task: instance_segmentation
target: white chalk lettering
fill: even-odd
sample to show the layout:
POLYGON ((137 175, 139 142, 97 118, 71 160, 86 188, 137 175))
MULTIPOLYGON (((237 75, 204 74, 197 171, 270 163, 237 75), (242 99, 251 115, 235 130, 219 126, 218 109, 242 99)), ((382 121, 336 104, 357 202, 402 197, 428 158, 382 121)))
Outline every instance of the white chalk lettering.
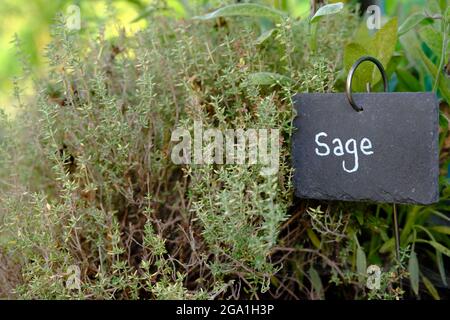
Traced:
POLYGON ((315 135, 315 141, 316 145, 315 152, 317 156, 323 157, 328 156, 331 154, 337 157, 340 157, 346 155, 351 155, 354 161, 342 160, 342 167, 345 172, 352 173, 357 171, 359 167, 359 151, 364 155, 368 156, 374 154, 373 147, 371 140, 365 137, 360 140, 359 145, 357 140, 352 138, 347 140, 344 144, 340 138, 334 138, 331 143, 332 145, 332 153, 329 145, 327 144, 326 139, 329 135, 325 132, 320 132, 315 135))

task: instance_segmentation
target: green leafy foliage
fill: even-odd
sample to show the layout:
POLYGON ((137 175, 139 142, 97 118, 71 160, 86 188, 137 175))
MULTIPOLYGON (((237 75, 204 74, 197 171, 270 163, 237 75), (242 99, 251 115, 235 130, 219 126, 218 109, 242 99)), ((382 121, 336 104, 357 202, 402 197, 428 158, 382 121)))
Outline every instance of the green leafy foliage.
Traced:
POLYGON ((320 274, 310 271, 321 258, 320 252, 304 252, 310 257, 307 265, 296 271, 298 277, 287 276, 302 257, 294 254, 288 258, 283 250, 295 250, 301 230, 294 237, 282 235, 295 220, 289 220, 292 197, 290 158, 290 136, 292 129, 292 94, 299 91, 331 92, 340 61, 334 52, 341 50, 355 23, 351 13, 345 12, 346 22, 330 18, 334 32, 318 38, 321 49, 312 54, 306 36, 310 23, 287 18, 275 25, 271 40, 254 46, 260 26, 246 19, 230 19, 225 26, 217 26, 214 20, 181 21, 156 15, 147 29, 129 36, 122 32, 116 37, 106 40, 102 30, 91 37, 67 30, 61 18, 54 28, 53 40, 47 51, 51 63, 46 77, 36 82, 36 97, 30 100, 18 94, 22 106, 14 120, 5 120, 4 135, 17 137, 12 141, 2 139, 2 181, 0 209, 2 219, 0 224, 1 294, 21 298, 76 299, 153 299, 258 298, 276 295, 324 298, 326 285, 319 288, 320 274), (170 159, 171 135, 174 128, 181 127, 193 132, 194 119, 209 128, 279 128, 281 144, 279 173, 269 178, 260 175, 261 166, 239 165, 174 165, 170 159), (78 287, 69 287, 77 267, 80 271, 78 287), (310 295, 310 279, 314 284, 314 295, 310 295), (296 285, 296 293, 283 289, 296 285))
POLYGON ((242 16, 249 17, 262 17, 277 20, 283 19, 286 15, 284 13, 278 10, 269 7, 254 3, 244 3, 240 4, 235 4, 226 6, 218 9, 212 12, 202 16, 197 16, 193 19, 206 20, 224 17, 242 16))
POLYGON ((433 22, 433 19, 428 17, 422 13, 415 13, 408 17, 402 24, 399 28, 398 31, 398 36, 401 36, 414 28, 419 25, 424 25, 429 24, 433 22))
MULTIPOLYGON (((447 268, 450 243, 448 235, 450 188, 448 180, 442 177, 440 184, 441 202, 430 206, 398 206, 401 239, 400 262, 395 259, 391 205, 293 200, 290 137, 292 133, 292 94, 298 92, 339 92, 341 75, 362 55, 373 55, 383 62, 394 90, 423 91, 433 89, 448 103, 448 85, 442 62, 447 56, 445 19, 428 19, 438 13, 418 15, 400 26, 401 37, 397 39, 397 21, 392 19, 373 35, 369 34, 364 22, 353 15, 351 5, 330 5, 318 10, 313 21, 293 18, 283 12, 289 6, 281 4, 276 9, 256 4, 225 5, 197 19, 180 21, 168 16, 163 1, 142 11, 140 18, 151 21, 147 28, 134 34, 121 33, 108 39, 101 28, 95 35, 67 31, 61 19, 53 29, 53 40, 47 51, 50 64, 45 77, 35 82, 36 96, 23 96, 18 83, 15 96, 19 107, 15 119, 0 114, 0 297, 64 299, 191 299, 267 298, 324 299, 330 296, 349 299, 399 299, 410 294, 397 286, 400 280, 409 276, 413 295, 426 295, 439 300, 448 282, 447 268), (259 166, 235 165, 175 165, 170 161, 171 135, 174 128, 181 127, 193 133, 193 120, 200 121, 208 128, 280 128, 280 171, 271 178, 261 177, 259 166), (367 265, 380 267, 379 288, 368 289, 367 265), (69 287, 77 267, 79 271, 79 287, 69 287)), ((440 115, 440 140, 443 174, 448 163, 448 106, 443 100, 440 115)), ((356 90, 365 90, 367 81, 375 86, 381 77, 371 64, 361 64, 354 81, 356 90)), ((441 16, 447 16, 440 0, 441 16)))

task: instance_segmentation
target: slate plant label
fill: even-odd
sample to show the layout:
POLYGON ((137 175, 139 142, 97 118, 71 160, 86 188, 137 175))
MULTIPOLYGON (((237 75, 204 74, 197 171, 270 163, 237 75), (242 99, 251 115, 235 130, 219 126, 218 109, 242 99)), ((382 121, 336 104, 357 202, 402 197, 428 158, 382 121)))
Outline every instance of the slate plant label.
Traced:
POLYGON ((376 202, 430 204, 438 201, 439 150, 438 145, 438 102, 434 93, 354 93, 354 101, 364 109, 358 113, 350 105, 344 93, 306 93, 294 95, 294 106, 297 112, 294 122, 294 131, 292 143, 295 195, 301 198, 354 201, 372 201, 376 202))

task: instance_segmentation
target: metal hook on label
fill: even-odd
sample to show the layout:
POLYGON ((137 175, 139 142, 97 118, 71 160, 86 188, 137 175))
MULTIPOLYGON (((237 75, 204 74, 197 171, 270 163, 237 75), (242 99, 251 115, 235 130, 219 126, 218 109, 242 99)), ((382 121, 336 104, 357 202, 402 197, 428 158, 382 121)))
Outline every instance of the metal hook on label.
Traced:
MULTIPOLYGON (((383 66, 381 62, 375 58, 370 56, 363 56, 356 61, 352 66, 348 74, 346 84, 346 95, 350 104, 354 109, 355 111, 359 112, 363 110, 363 108, 357 105, 353 99, 352 92, 352 82, 354 73, 359 65, 364 61, 368 61, 372 62, 376 65, 380 72, 382 76, 384 87, 384 91, 387 92, 388 90, 388 82, 386 73, 383 66)), ((367 91, 370 92, 370 85, 371 84, 367 83, 367 91)))

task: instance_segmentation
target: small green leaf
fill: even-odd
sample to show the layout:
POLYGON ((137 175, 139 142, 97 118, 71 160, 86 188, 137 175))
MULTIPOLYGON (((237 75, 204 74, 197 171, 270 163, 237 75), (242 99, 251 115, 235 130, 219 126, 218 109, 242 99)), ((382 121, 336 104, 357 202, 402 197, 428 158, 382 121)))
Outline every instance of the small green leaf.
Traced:
POLYGON ((337 3, 325 5, 319 8, 310 21, 311 24, 314 23, 318 22, 322 17, 333 14, 337 13, 343 9, 344 5, 341 1, 337 3))
MULTIPOLYGON (((372 43, 372 47, 369 51, 371 55, 372 55, 380 61, 385 68, 387 67, 388 63, 392 56, 394 52, 397 41, 397 19, 393 18, 384 25, 375 35, 374 41, 372 43)), ((381 75, 377 68, 372 64, 372 87, 381 79, 381 75)))
POLYGON ((253 73, 248 75, 247 79, 251 84, 256 85, 271 85, 276 84, 285 85, 291 83, 291 79, 285 76, 276 73, 266 72, 256 72, 258 73, 253 73))
POLYGON ((450 227, 448 226, 441 225, 439 226, 434 226, 430 227, 430 230, 440 233, 441 233, 445 234, 450 235, 450 227))
POLYGON ((412 250, 409 260, 408 269, 410 276, 410 280, 411 286, 415 294, 418 295, 419 291, 419 267, 417 258, 416 253, 412 250))
POLYGON ((450 257, 450 249, 435 241, 426 240, 420 239, 419 239, 415 241, 417 242, 421 242, 430 244, 432 246, 438 251, 445 255, 450 257))
POLYGON ((361 211, 357 210, 354 214, 359 224, 362 225, 364 224, 364 213, 361 211))
POLYGON ((436 289, 429 279, 423 275, 422 276, 422 280, 425 286, 432 297, 436 300, 440 300, 440 297, 436 289))
POLYGON ((363 280, 366 273, 367 266, 366 257, 364 250, 363 251, 362 247, 358 246, 357 249, 356 256, 356 260, 357 274, 358 272, 360 282, 363 280))
POLYGON ((222 17, 242 16, 255 17, 263 17, 276 20, 281 20, 285 17, 284 13, 278 10, 269 7, 254 3, 244 3, 240 4, 234 4, 220 8, 212 12, 202 16, 197 16, 192 19, 207 20, 222 17))
POLYGON ((448 129, 449 125, 449 120, 445 114, 442 110, 439 110, 439 126, 444 129, 448 129))
POLYGON ((409 31, 418 25, 428 24, 433 23, 434 19, 427 17, 422 13, 415 13, 408 17, 399 28, 398 31, 398 35, 401 36, 409 31))
POLYGON ((307 234, 314 246, 318 249, 320 249, 321 245, 321 242, 317 236, 311 228, 308 228, 307 230, 307 234))
POLYGON ((313 290, 321 297, 322 297, 323 286, 319 275, 317 271, 311 266, 308 273, 311 281, 313 290))
POLYGON ((450 249, 435 241, 421 239, 417 239, 416 242, 426 243, 432 246, 438 251, 445 255, 449 256, 450 258, 450 249))
POLYGON ((436 261, 441 278, 442 282, 445 286, 448 286, 444 264, 442 253, 436 250, 436 261))

